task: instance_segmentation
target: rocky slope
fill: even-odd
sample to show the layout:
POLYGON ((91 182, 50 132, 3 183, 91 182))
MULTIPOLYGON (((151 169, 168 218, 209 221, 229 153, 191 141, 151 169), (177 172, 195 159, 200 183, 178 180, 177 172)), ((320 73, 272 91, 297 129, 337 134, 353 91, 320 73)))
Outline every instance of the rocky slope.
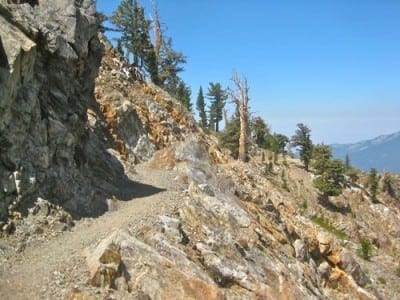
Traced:
POLYGON ((121 58, 97 32, 93 1, 42 1, 38 3, 6 4, 2 0, 0 7, 0 37, 6 59, 1 59, 0 146, 0 208, 3 233, 0 245, 0 298, 8 298, 127 299, 394 299, 400 292, 398 284, 400 245, 399 201, 386 193, 379 195, 379 203, 373 204, 362 185, 348 185, 343 196, 321 202, 312 184, 312 174, 304 171, 296 160, 282 158, 276 163, 263 162, 260 154, 255 153, 248 165, 234 161, 224 155, 213 138, 203 134, 191 116, 168 94, 149 83, 132 82, 121 70, 121 58), (359 257, 360 242, 366 239, 371 243, 367 261, 359 257), (28 283, 31 271, 38 275, 28 283))

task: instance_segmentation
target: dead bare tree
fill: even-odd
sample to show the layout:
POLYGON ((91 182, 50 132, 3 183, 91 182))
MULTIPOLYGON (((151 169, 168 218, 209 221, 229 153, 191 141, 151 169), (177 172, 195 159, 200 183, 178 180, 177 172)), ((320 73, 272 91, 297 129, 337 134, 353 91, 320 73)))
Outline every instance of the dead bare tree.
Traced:
POLYGON ((239 112, 240 126, 239 148, 238 151, 238 160, 245 162, 248 160, 247 149, 248 134, 249 120, 249 105, 248 107, 249 99, 249 94, 248 96, 249 89, 247 79, 244 75, 240 78, 237 73, 233 70, 232 79, 230 79, 234 82, 236 90, 234 91, 229 88, 229 94, 233 102, 237 107, 237 111, 239 112))
POLYGON ((154 49, 156 57, 157 62, 159 62, 160 51, 163 40, 163 36, 159 14, 157 2, 153 0, 154 1, 151 1, 153 8, 153 17, 152 15, 153 20, 154 40, 154 49))

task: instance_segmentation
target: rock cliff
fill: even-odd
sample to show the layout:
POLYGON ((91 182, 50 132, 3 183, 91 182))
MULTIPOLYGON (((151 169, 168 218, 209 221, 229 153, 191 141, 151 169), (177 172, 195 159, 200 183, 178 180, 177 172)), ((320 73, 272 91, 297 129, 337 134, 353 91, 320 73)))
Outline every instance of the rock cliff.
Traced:
POLYGON ((394 299, 400 292, 398 285, 400 242, 399 201, 390 195, 381 193, 379 203, 372 203, 367 190, 360 184, 348 184, 343 196, 321 202, 312 184, 312 175, 301 168, 297 160, 286 157, 268 163, 255 153, 247 164, 230 160, 219 148, 215 139, 204 134, 191 116, 174 98, 152 84, 133 81, 121 70, 122 59, 98 31, 94 1, 42 1, 0 1, 0 225, 4 232, 0 245, 0 297, 9 298, 18 287, 22 298, 121 299, 394 299), (361 240, 370 242, 366 260, 362 259, 361 240), (31 286, 20 281, 30 276, 31 269, 36 273, 31 286), (141 175, 152 184, 138 184, 141 175), (153 215, 141 219, 141 213, 153 215), (73 253, 66 253, 60 244, 73 253))
POLYGON ((0 145, 1 149, 0 164, 0 222, 4 223, 14 210, 26 213, 27 209, 39 196, 55 204, 60 205, 76 218, 84 216, 95 216, 107 211, 106 198, 112 195, 129 198, 129 188, 120 189, 121 185, 129 186, 129 181, 124 174, 124 169, 111 150, 114 146, 113 138, 107 127, 107 122, 94 96, 95 81, 104 51, 104 47, 99 40, 94 1, 40 1, 40 5, 28 1, 18 4, 7 4, 3 0, 0 5, 0 30, 2 55, 0 97, 0 145))

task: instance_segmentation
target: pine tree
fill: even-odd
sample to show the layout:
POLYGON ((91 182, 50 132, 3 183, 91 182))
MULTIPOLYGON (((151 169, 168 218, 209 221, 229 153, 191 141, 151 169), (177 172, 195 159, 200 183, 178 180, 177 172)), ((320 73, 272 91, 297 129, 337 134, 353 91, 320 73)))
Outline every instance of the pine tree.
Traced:
POLYGON ((206 106, 202 88, 201 85, 199 91, 197 98, 196 104, 196 108, 199 114, 200 121, 200 125, 204 131, 207 127, 207 123, 206 106))
POLYGON ((190 100, 191 92, 190 88, 182 81, 180 81, 178 85, 176 97, 185 108, 189 111, 193 110, 192 109, 192 105, 190 100))
POLYGON ((153 83, 161 86, 171 94, 176 97, 182 80, 178 75, 183 69, 182 64, 186 63, 186 57, 180 52, 174 50, 172 46, 172 38, 166 38, 162 29, 157 6, 153 1, 154 17, 153 23, 145 18, 144 8, 135 0, 122 0, 117 9, 112 15, 111 20, 121 34, 119 49, 123 51, 128 61, 132 61, 140 68, 144 68, 149 74, 153 83), (153 28, 154 32, 154 45, 152 44, 149 31, 153 28))
POLYGON ((332 153, 331 149, 328 145, 320 144, 319 144, 314 146, 313 153, 313 159, 312 166, 315 170, 315 174, 317 175, 321 175, 322 174, 326 171, 327 167, 328 164, 332 157, 332 153))
POLYGON ((300 158, 301 160, 304 164, 305 169, 308 171, 309 167, 309 164, 312 156, 312 152, 313 146, 310 136, 311 131, 307 126, 302 123, 298 123, 300 124, 297 124, 298 129, 296 130, 295 135, 292 136, 291 141, 292 145, 296 147, 299 147, 300 158))
POLYGON ((161 46, 159 55, 158 59, 159 71, 159 76, 161 84, 171 95, 176 95, 178 87, 182 79, 177 75, 184 70, 182 64, 186 63, 186 57, 180 52, 173 50, 172 45, 172 39, 170 38, 163 42, 161 46))
POLYGON ((215 132, 219 132, 219 123, 223 118, 223 109, 226 103, 227 97, 227 95, 226 90, 222 89, 222 87, 220 83, 216 83, 210 82, 208 90, 207 97, 211 100, 210 113, 209 119, 210 121, 210 125, 211 129, 215 131, 215 132))
POLYGON ((232 156, 236 159, 238 158, 239 150, 240 125, 240 121, 239 116, 237 111, 232 118, 226 125, 223 131, 222 130, 218 136, 221 146, 230 150, 232 156))
POLYGON ((322 172, 322 170, 319 171, 320 175, 314 180, 314 186, 320 190, 323 194, 324 198, 326 199, 330 196, 339 196, 342 192, 345 181, 344 173, 345 171, 345 167, 342 160, 336 159, 329 159, 323 163, 324 167, 322 172))
POLYGON ((149 74, 152 82, 157 85, 160 85, 161 82, 159 76, 158 72, 158 68, 156 56, 153 45, 152 47, 151 45, 147 51, 146 51, 144 59, 145 67, 146 70, 149 74))
POLYGON ((250 125, 252 134, 254 138, 254 142, 260 147, 264 148, 266 146, 267 136, 271 133, 268 131, 270 131, 267 125, 264 120, 260 117, 257 117, 253 118, 250 125))
POLYGON ((339 196, 342 192, 345 181, 345 166, 341 160, 337 159, 332 159, 332 151, 330 147, 323 144, 319 144, 313 147, 313 156, 312 165, 314 169, 317 176, 314 181, 314 186, 320 190, 323 194, 325 200, 330 196, 339 196))
POLYGON ((154 45, 153 49, 158 69, 157 80, 161 86, 171 94, 176 96, 178 92, 179 86, 182 80, 178 74, 184 70, 182 65, 186 63, 186 57, 180 52, 173 50, 172 39, 166 36, 162 26, 158 8, 156 1, 152 1, 153 11, 153 24, 152 24, 154 39, 154 45))
POLYGON ((150 25, 150 21, 145 19, 144 8, 135 0, 122 0, 114 13, 112 14, 111 21, 122 34, 121 39, 121 45, 125 50, 125 54, 128 60, 132 57, 134 63, 139 67, 143 67, 147 49, 151 45, 149 33, 150 25))
POLYGON ((274 135, 273 136, 276 141, 277 147, 276 152, 279 153, 285 154, 286 153, 285 150, 286 147, 289 142, 289 138, 286 135, 274 133, 274 135))

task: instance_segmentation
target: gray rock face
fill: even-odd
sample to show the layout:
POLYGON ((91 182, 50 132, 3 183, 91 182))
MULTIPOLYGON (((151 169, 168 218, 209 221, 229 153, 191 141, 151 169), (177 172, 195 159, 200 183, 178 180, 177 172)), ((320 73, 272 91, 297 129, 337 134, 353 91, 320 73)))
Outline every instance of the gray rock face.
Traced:
MULTIPOLYGON (((45 1, 15 4, 0 4, 0 51, 1 57, 0 72, 0 220, 4 221, 13 210, 26 211, 37 198, 41 196, 56 204, 60 204, 75 217, 99 214, 108 208, 105 200, 110 193, 117 194, 120 189, 110 182, 127 181, 123 174, 123 167, 118 161, 105 151, 108 147, 109 133, 101 128, 101 121, 97 121, 96 128, 89 127, 87 113, 89 108, 95 112, 101 111, 93 96, 95 80, 103 53, 103 48, 98 37, 94 1, 70 1, 45 1)), ((99 119, 99 112, 93 117, 99 119)))
POLYGON ((308 250, 306 245, 304 242, 304 241, 297 239, 294 243, 293 245, 295 249, 296 257, 298 259, 302 261, 306 261, 308 257, 308 250))
POLYGON ((342 269, 352 276, 356 283, 361 286, 364 286, 371 281, 369 279, 366 275, 362 270, 360 266, 355 260, 353 256, 346 250, 344 250, 340 253, 341 265, 342 269))

